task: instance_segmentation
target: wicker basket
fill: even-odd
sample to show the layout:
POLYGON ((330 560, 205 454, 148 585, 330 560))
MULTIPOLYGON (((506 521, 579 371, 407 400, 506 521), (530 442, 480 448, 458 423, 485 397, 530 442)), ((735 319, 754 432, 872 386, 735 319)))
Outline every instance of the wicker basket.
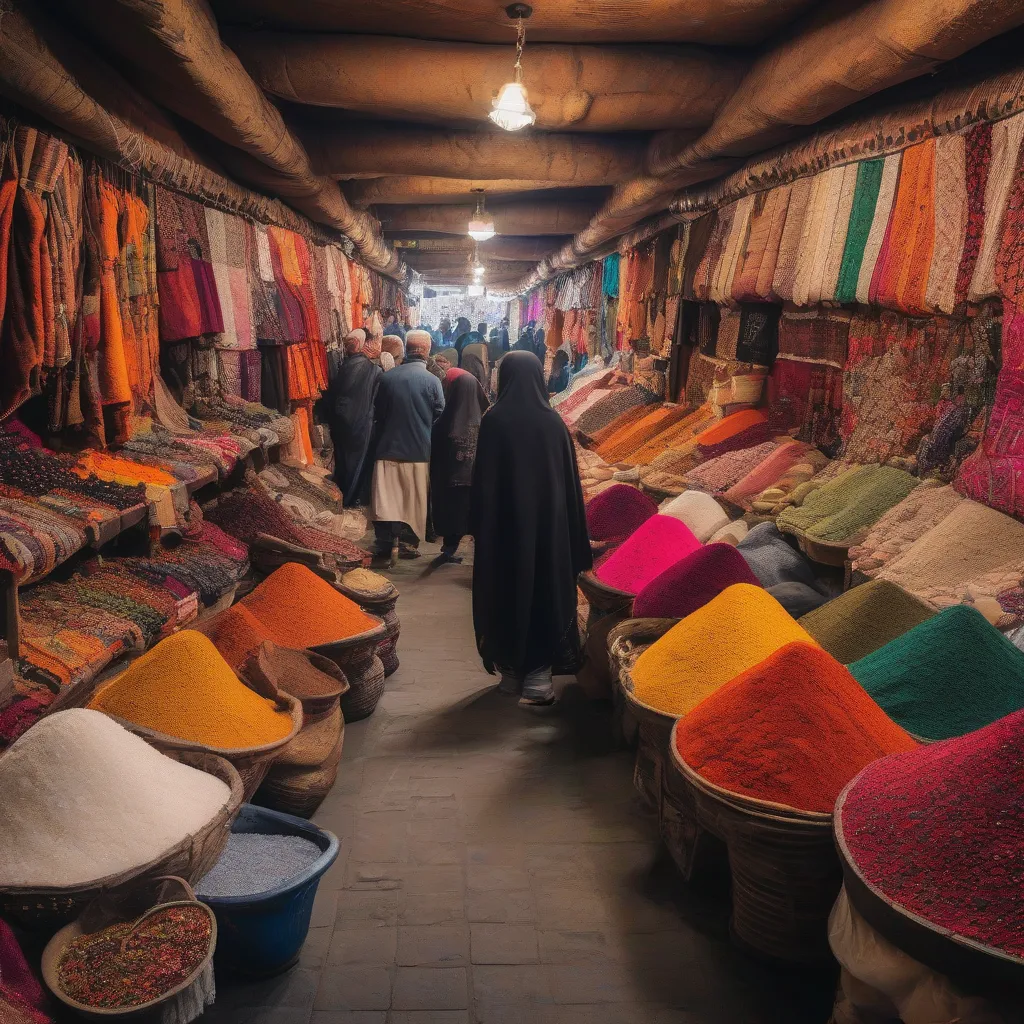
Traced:
POLYGON ((635 595, 609 587, 600 581, 591 570, 580 574, 577 582, 590 607, 590 613, 587 626, 588 631, 598 619, 614 612, 623 612, 628 616, 631 612, 632 604, 635 595))
POLYGON ((276 767, 272 769, 257 795, 256 803, 271 809, 308 819, 314 814, 335 784, 339 772, 340 750, 339 746, 338 759, 334 764, 326 763, 319 768, 309 769, 276 767))
POLYGON ((317 646, 313 651, 330 659, 345 673, 350 685, 348 692, 341 697, 341 706, 346 722, 353 722, 369 716, 375 709, 384 689, 384 667, 376 652, 377 645, 384 638, 387 627, 382 620, 376 626, 365 632, 338 642, 317 646))
POLYGON ((231 826, 243 802, 243 786, 238 772, 228 760, 211 754, 182 751, 167 751, 167 756, 217 777, 229 787, 230 795, 224 807, 199 831, 185 838, 168 851, 147 864, 82 885, 67 887, 0 887, 0 914, 28 929, 37 930, 54 930, 78 917, 90 902, 101 895, 117 895, 169 875, 179 876, 194 885, 213 868, 226 847, 231 826))
POLYGON ((390 677, 398 669, 400 664, 397 651, 398 642, 400 634, 400 621, 396 611, 393 607, 384 616, 384 620, 387 631, 385 638, 378 643, 377 650, 377 655, 381 659, 386 677, 390 677))
POLYGON ((672 618, 652 619, 627 619, 616 626, 609 632, 607 643, 615 721, 615 732, 628 747, 633 747, 637 740, 638 723, 626 702, 625 695, 626 690, 632 692, 631 669, 642 652, 680 620, 672 618))
MULTIPOLYGON (((292 728, 285 737, 267 744, 254 747, 222 750, 153 730, 105 712, 111 718, 126 729, 142 738, 163 753, 185 752, 211 755, 224 758, 233 765, 242 781, 245 801, 249 801, 260 785, 276 755, 300 733, 303 721, 302 704, 292 696, 266 684, 265 680, 256 677, 248 678, 240 675, 243 682, 260 695, 276 702, 278 709, 289 714, 292 728)), ((75 689, 64 707, 86 707, 101 687, 106 684, 94 680, 75 689)))
POLYGON ((810 966, 827 965, 833 961, 827 938, 828 918, 843 880, 832 836, 832 815, 802 811, 729 793, 700 777, 680 758, 673 734, 668 745, 670 770, 678 775, 672 781, 673 807, 693 816, 687 826, 707 830, 726 844, 733 885, 732 934, 736 944, 763 958, 791 965, 810 966), (677 793, 685 787, 690 793, 682 800, 677 793))
POLYGON ((202 984, 202 976, 212 962, 217 939, 217 922, 213 911, 205 904, 197 900, 193 889, 184 879, 168 876, 164 881, 160 894, 152 905, 137 916, 140 921, 154 913, 173 907, 186 906, 201 908, 209 917, 211 930, 209 950, 202 962, 186 980, 150 1002, 127 1008, 101 1008, 80 1003, 64 991, 60 981, 60 962, 69 944, 83 934, 99 930, 123 920, 117 916, 100 917, 92 912, 99 907, 96 903, 84 917, 95 919, 87 921, 82 918, 63 928, 49 941, 42 955, 41 972, 47 987, 59 1000, 86 1018, 104 1020, 147 1014, 174 999, 198 981, 202 984))

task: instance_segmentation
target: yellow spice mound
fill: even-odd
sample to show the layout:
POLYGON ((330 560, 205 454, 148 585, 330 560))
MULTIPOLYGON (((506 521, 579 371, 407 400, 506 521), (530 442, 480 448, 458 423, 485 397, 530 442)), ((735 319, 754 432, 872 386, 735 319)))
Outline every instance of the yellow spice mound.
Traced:
POLYGON ((689 712, 726 682, 760 662, 788 643, 802 641, 818 646, 812 638, 763 588, 746 583, 730 586, 697 611, 683 619, 637 659, 632 672, 635 696, 641 703, 670 715, 681 716, 689 712))
POLYGON ((95 694, 88 706, 152 730, 219 750, 235 750, 261 746, 285 738, 292 729, 291 717, 241 682, 210 640, 198 631, 186 630, 163 640, 95 694))

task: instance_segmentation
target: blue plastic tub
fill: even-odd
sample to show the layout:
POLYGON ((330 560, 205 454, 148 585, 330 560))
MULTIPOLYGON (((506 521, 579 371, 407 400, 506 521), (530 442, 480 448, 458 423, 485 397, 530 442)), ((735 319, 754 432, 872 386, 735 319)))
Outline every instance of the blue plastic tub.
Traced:
POLYGON ((252 976, 266 977, 283 972, 296 963, 308 932, 313 904, 320 880, 339 855, 339 842, 336 836, 303 819, 245 803, 232 827, 233 832, 300 836, 317 844, 323 852, 321 857, 299 876, 272 890, 252 896, 234 897, 199 897, 214 910, 218 925, 218 938, 214 961, 217 968, 252 976))

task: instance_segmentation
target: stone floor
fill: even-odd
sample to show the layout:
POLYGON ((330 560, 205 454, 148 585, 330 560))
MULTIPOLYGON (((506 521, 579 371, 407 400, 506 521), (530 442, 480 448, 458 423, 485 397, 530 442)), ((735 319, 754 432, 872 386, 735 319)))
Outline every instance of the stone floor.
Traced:
POLYGON ((202 1020, 208 1024, 698 1024, 826 1024, 836 979, 830 974, 777 971, 746 957, 728 944, 728 895, 686 887, 659 846, 655 822, 639 810, 632 791, 630 754, 613 749, 609 714, 592 706, 569 684, 559 714, 537 715, 498 695, 476 656, 471 617, 471 570, 468 565, 431 570, 424 560, 403 564, 392 574, 401 588, 401 664, 373 717, 347 727, 341 777, 315 820, 341 837, 341 855, 320 886, 310 934, 299 965, 283 977, 252 985, 219 980, 219 1002, 202 1020))

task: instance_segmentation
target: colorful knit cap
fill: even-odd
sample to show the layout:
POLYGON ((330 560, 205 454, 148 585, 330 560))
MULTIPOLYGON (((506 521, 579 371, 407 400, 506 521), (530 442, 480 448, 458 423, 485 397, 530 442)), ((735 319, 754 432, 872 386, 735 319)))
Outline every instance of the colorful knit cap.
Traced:
POLYGON ((928 745, 869 764, 852 784, 836 817, 836 830, 855 868, 871 888, 902 909, 960 937, 1001 950, 1016 957, 1024 956, 1019 887, 1011 881, 1019 876, 1020 840, 1024 827, 1024 713, 1015 713, 967 736, 928 745))
POLYGON ((687 526, 701 542, 705 542, 714 534, 729 523, 729 517, 720 504, 709 494, 698 491, 686 491, 677 497, 668 500, 659 507, 660 514, 677 518, 687 526))
POLYGON ((625 540, 657 512, 657 507, 649 497, 634 487, 623 484, 615 484, 590 500, 586 506, 587 527, 590 539, 600 541, 625 540))
POLYGON ((975 730, 1024 707, 1024 655, 976 610, 960 605, 944 610, 873 653, 850 665, 850 671, 892 719, 916 736, 932 740, 953 738, 975 730))
POLYGON ((741 554, 731 545, 718 543, 705 545, 668 568, 640 591, 634 601, 633 618, 653 617, 685 618, 733 584, 744 583, 761 586, 741 554))
POLYGON ((919 744, 885 715, 844 666, 814 644, 796 641, 785 645, 719 688, 679 722, 675 734, 676 748, 688 766, 713 784, 734 793, 804 811, 830 813, 842 789, 867 765, 885 755, 911 750, 919 744))
POLYGON ((668 715, 679 716, 687 714, 725 683, 762 660, 786 644, 795 641, 815 642, 781 606, 760 587, 743 583, 733 585, 673 627, 638 658, 632 672, 635 696, 639 701, 668 715))
POLYGON ((663 571, 700 547, 700 542, 682 522, 670 516, 656 515, 649 519, 618 548, 596 571, 597 578, 606 585, 631 594, 637 594, 663 571))
POLYGON ((790 543, 770 521, 756 525, 738 544, 739 550, 762 585, 766 588, 789 582, 798 582, 813 587, 816 581, 814 570, 809 560, 790 543))
POLYGON ((896 639, 934 615, 934 609, 886 580, 876 580, 850 590, 802 618, 801 624, 827 652, 843 664, 848 665, 863 658, 896 639))

